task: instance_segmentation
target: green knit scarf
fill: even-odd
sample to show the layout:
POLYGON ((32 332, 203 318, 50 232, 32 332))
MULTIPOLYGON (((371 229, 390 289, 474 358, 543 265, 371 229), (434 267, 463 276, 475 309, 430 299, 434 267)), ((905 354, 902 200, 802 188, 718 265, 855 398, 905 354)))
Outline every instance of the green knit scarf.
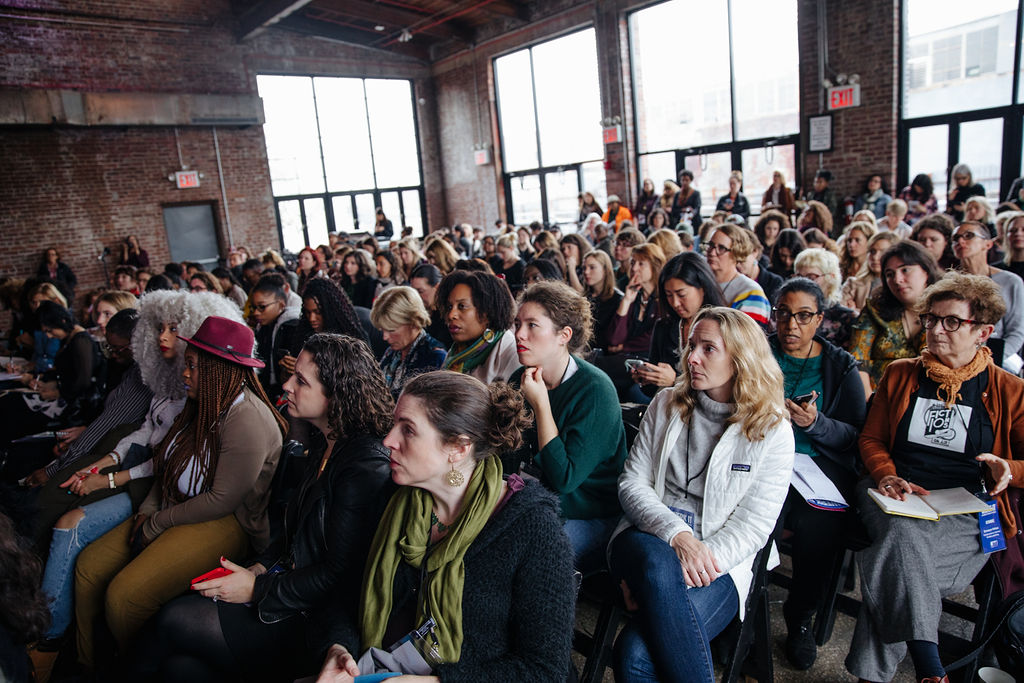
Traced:
MULTIPOLYGON (((469 480, 461 511, 444 538, 431 549, 427 562, 428 581, 416 610, 416 627, 432 616, 437 624, 438 652, 445 664, 459 661, 463 641, 462 616, 462 600, 465 576, 463 556, 490 518, 503 490, 502 465, 496 455, 479 462, 469 480)), ((393 585, 397 568, 403 561, 418 569, 427 554, 433 498, 426 490, 403 486, 392 498, 382 518, 371 546, 364 576, 361 615, 363 648, 380 647, 393 607, 393 585)))
POLYGON ((465 346, 453 344, 448 353, 443 368, 463 374, 469 374, 477 367, 484 363, 495 345, 499 342, 505 331, 503 330, 496 332, 487 328, 482 335, 473 342, 465 346))

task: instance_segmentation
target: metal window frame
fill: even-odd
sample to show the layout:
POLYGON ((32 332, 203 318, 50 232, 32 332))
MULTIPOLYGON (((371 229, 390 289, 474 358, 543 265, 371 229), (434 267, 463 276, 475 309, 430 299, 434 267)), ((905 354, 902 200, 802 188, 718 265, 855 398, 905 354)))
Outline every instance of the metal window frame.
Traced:
MULTIPOLYGON (((304 204, 306 199, 320 198, 324 203, 328 233, 338 232, 333 206, 333 197, 351 195, 352 212, 355 219, 354 232, 360 231, 354 196, 369 193, 373 194, 375 207, 381 206, 381 193, 397 192, 400 206, 400 223, 398 235, 405 224, 405 202, 402 193, 411 190, 418 191, 422 230, 425 235, 429 232, 426 207, 422 150, 420 138, 419 118, 416 102, 415 80, 410 78, 371 77, 313 73, 299 74, 268 71, 262 71, 256 75, 281 76, 310 79, 322 173, 325 191, 320 193, 273 195, 274 206, 279 242, 284 248, 284 237, 279 204, 288 201, 299 200, 303 238, 306 244, 310 244, 304 204), (370 147, 370 156, 374 187, 353 190, 327 191, 326 164, 323 149, 319 112, 317 108, 315 78, 340 78, 357 79, 361 82, 365 115, 367 119, 367 136, 370 147), (400 80, 408 83, 415 138, 417 165, 420 181, 418 185, 378 187, 373 139, 369 124, 369 112, 366 91, 366 80, 400 80)), ((349 228, 340 228, 347 232, 349 228)))

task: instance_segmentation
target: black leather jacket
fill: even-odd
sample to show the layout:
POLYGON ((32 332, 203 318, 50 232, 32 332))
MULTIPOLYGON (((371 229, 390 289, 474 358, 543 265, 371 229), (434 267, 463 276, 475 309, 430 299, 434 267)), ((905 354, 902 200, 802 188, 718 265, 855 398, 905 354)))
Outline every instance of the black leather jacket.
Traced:
POLYGON ((382 513, 394 489, 390 476, 389 449, 382 445, 381 440, 367 435, 358 435, 343 443, 337 443, 322 476, 317 476, 326 444, 319 434, 309 454, 306 477, 288 504, 282 532, 273 539, 269 548, 257 561, 269 568, 278 561, 285 571, 258 576, 255 581, 253 600, 263 623, 273 623, 301 612, 306 615, 329 603, 355 606, 361 585, 364 566, 369 547, 382 513))

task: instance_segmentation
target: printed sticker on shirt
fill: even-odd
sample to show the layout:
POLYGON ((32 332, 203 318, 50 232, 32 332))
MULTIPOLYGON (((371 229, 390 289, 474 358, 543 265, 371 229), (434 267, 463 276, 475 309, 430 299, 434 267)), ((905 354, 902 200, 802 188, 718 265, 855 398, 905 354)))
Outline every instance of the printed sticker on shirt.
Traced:
POLYGON ((751 468, 750 464, 733 464, 731 467, 731 471, 744 472, 750 472, 751 468))
POLYGON ((669 506, 669 508, 687 524, 691 529, 694 528, 695 516, 694 512, 685 509, 669 506))
POLYGON ((948 409, 944 402, 934 399, 917 398, 915 403, 911 418, 907 437, 909 442, 962 454, 966 448, 967 427, 970 423, 973 407, 958 404, 948 409))

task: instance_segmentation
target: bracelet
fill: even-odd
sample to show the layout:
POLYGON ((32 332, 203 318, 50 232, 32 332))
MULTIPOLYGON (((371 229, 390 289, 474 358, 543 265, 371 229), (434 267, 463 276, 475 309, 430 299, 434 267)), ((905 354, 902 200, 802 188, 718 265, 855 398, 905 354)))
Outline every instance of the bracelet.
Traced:
POLYGON ((121 456, 115 451, 111 451, 109 454, 113 461, 116 466, 120 466, 122 461, 121 456))
POLYGON ((114 489, 116 488, 116 484, 114 478, 114 473, 108 473, 108 484, 110 489, 114 489))

